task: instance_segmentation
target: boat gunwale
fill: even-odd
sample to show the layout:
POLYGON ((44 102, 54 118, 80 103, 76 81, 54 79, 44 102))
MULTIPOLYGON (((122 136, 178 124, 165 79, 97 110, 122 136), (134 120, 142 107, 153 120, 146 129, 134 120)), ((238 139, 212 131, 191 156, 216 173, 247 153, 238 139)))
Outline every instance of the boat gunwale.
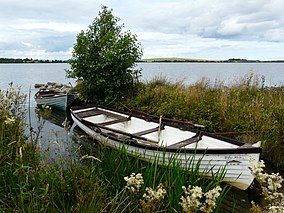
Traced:
MULTIPOLYGON (((143 116, 136 115, 126 112, 99 105, 88 105, 83 107, 81 106, 73 106, 70 110, 72 115, 85 126, 94 131, 91 127, 97 128, 119 133, 130 137, 129 140, 120 139, 110 134, 102 132, 98 133, 106 137, 124 144, 133 146, 138 148, 158 151, 162 151, 174 153, 179 152, 187 153, 206 154, 261 154, 261 147, 254 147, 250 144, 234 139, 225 137, 223 136, 217 135, 196 129, 193 129, 188 127, 185 129, 181 129, 183 130, 191 131, 196 133, 201 132, 203 135, 224 141, 239 146, 238 148, 214 149, 207 149, 185 148, 169 148, 165 146, 159 146, 148 140, 149 144, 145 144, 139 143, 134 138, 143 140, 147 143, 147 139, 143 137, 137 136, 134 134, 124 132, 112 129, 108 127, 97 124, 84 120, 80 117, 76 115, 75 110, 85 109, 95 107, 107 110, 110 110, 114 112, 119 113, 130 116, 133 116, 141 119, 146 120, 143 116), (245 146, 248 144, 250 146, 245 146)), ((165 125, 171 126, 180 129, 180 127, 171 123, 164 122, 165 125)), ((157 117, 150 115, 151 118, 157 117)), ((150 120, 154 122, 154 120, 150 120)))
POLYGON ((75 94, 69 93, 63 93, 59 92, 45 96, 41 95, 40 92, 41 91, 39 91, 35 93, 34 98, 37 99, 48 99, 61 97, 66 96, 75 96, 75 94))

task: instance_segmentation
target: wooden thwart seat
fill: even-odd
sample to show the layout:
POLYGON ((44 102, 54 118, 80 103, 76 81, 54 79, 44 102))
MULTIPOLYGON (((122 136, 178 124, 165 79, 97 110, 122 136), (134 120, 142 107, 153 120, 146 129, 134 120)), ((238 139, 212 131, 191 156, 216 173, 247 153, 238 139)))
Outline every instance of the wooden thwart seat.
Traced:
POLYGON ((180 141, 176 143, 169 146, 167 146, 167 148, 172 149, 178 149, 184 147, 188 145, 199 141, 200 139, 201 141, 201 136, 199 133, 194 136, 190 138, 186 139, 182 141, 180 141))
MULTIPOLYGON (((159 125, 158 127, 157 127, 150 129, 145 130, 140 132, 134 133, 133 136, 140 136, 152 133, 158 131, 159 131, 159 125)), ((165 128, 161 128, 160 130, 163 130, 165 128)))
POLYGON ((103 113, 102 111, 94 110, 95 109, 92 109, 88 110, 80 112, 75 113, 77 116, 83 118, 93 116, 99 115, 103 113))
POLYGON ((118 119, 123 119, 127 117, 123 116, 110 112, 94 108, 93 108, 85 111, 75 113, 77 116, 83 118, 93 116, 102 115, 106 115, 106 116, 118 119))
POLYGON ((100 123, 97 125, 104 126, 105 126, 118 123, 128 121, 131 119, 128 117, 121 117, 123 118, 116 119, 109 121, 101 123, 100 123))

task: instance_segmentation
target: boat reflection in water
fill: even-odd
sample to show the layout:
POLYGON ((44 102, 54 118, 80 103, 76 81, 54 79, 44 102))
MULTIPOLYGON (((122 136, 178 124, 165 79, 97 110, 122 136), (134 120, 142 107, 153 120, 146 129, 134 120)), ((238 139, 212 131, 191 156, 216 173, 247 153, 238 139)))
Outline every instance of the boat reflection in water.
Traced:
MULTIPOLYGON (((66 112, 67 111, 53 109, 48 115, 49 116, 44 115, 42 108, 36 108, 33 110, 31 110, 31 125, 34 133, 33 134, 32 140, 36 142, 40 148, 40 153, 42 157, 44 163, 52 164, 56 161, 60 160, 65 161, 75 160, 78 156, 78 151, 76 151, 80 146, 84 146, 84 144, 92 144, 93 140, 87 135, 78 127, 72 124, 74 123, 70 118, 70 113, 66 112)), ((26 133, 30 138, 30 132, 26 129, 26 133)))

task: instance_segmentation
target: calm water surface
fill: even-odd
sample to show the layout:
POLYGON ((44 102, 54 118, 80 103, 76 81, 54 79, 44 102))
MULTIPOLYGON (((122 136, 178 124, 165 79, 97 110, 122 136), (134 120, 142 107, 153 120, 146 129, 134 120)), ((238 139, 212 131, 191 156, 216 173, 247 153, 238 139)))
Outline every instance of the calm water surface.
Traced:
MULTIPOLYGON (((205 77, 214 82, 216 79, 223 81, 228 84, 232 83, 236 80, 250 73, 251 71, 258 75, 265 77, 266 83, 267 86, 282 85, 284 84, 284 63, 138 63, 137 68, 142 68, 142 80, 149 81, 156 77, 163 76, 173 82, 178 81, 183 81, 187 84, 194 83, 204 77, 205 77)), ((44 83, 51 81, 65 83, 70 83, 74 84, 74 79, 67 79, 66 76, 65 70, 70 68, 69 64, 59 63, 61 64, 0 64, 0 88, 7 88, 9 83, 12 82, 16 85, 21 85, 23 90, 24 91, 28 91, 30 86, 32 90, 35 83, 44 83)))
POLYGON ((138 67, 140 67, 143 69, 142 73, 144 80, 150 80, 157 76, 162 76, 166 77, 173 82, 178 81, 182 81, 188 84, 194 83, 204 77, 205 77, 211 81, 219 80, 223 81, 227 84, 233 83, 251 72, 253 72, 260 76, 264 76, 266 81, 265 82, 266 86, 278 86, 284 84, 284 63, 138 63, 138 67))

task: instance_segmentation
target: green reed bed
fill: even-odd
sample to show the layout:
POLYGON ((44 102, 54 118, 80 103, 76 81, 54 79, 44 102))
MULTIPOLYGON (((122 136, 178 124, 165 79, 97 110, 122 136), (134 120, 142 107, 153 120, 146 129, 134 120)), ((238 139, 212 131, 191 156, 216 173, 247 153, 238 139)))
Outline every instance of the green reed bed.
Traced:
POLYGON ((263 153, 263 157, 280 170, 284 169, 284 109, 284 101, 283 97, 284 91, 284 87, 264 87, 265 79, 252 73, 251 73, 237 80, 229 85, 225 85, 224 83, 217 80, 213 82, 204 78, 193 84, 189 85, 185 85, 181 82, 171 83, 165 78, 159 77, 147 83, 139 85, 138 95, 127 101, 120 106, 139 109, 146 112, 170 118, 179 119, 193 123, 205 125, 205 130, 211 132, 219 133, 224 135, 253 143, 258 141, 262 141, 263 153))
MULTIPOLYGON (((107 206, 103 209, 109 212, 153 212, 157 211, 166 212, 182 212, 181 201, 181 197, 184 191, 182 186, 200 186, 203 190, 203 194, 219 186, 225 173, 225 170, 217 174, 211 179, 206 178, 205 174, 198 174, 199 163, 187 171, 183 170, 177 160, 173 159, 170 164, 163 164, 163 159, 160 159, 159 164, 157 159, 152 162, 149 162, 129 156, 124 146, 118 150, 110 149, 102 146, 98 146, 97 156, 101 161, 96 160, 92 161, 92 168, 94 168, 94 162, 97 166, 97 170, 102 172, 97 173, 102 181, 107 184, 108 193, 107 206), (135 183, 136 180, 144 182, 139 187, 135 183), (129 185, 127 178, 131 179, 130 184, 129 185), (149 193, 154 197, 149 198, 149 193), (159 193, 163 195, 163 196, 159 198, 159 193)), ((214 212, 219 212, 223 198, 230 188, 223 186, 221 193, 216 202, 218 205, 211 210, 215 209, 214 212)), ((205 202, 204 197, 200 198, 200 203, 205 202)))

